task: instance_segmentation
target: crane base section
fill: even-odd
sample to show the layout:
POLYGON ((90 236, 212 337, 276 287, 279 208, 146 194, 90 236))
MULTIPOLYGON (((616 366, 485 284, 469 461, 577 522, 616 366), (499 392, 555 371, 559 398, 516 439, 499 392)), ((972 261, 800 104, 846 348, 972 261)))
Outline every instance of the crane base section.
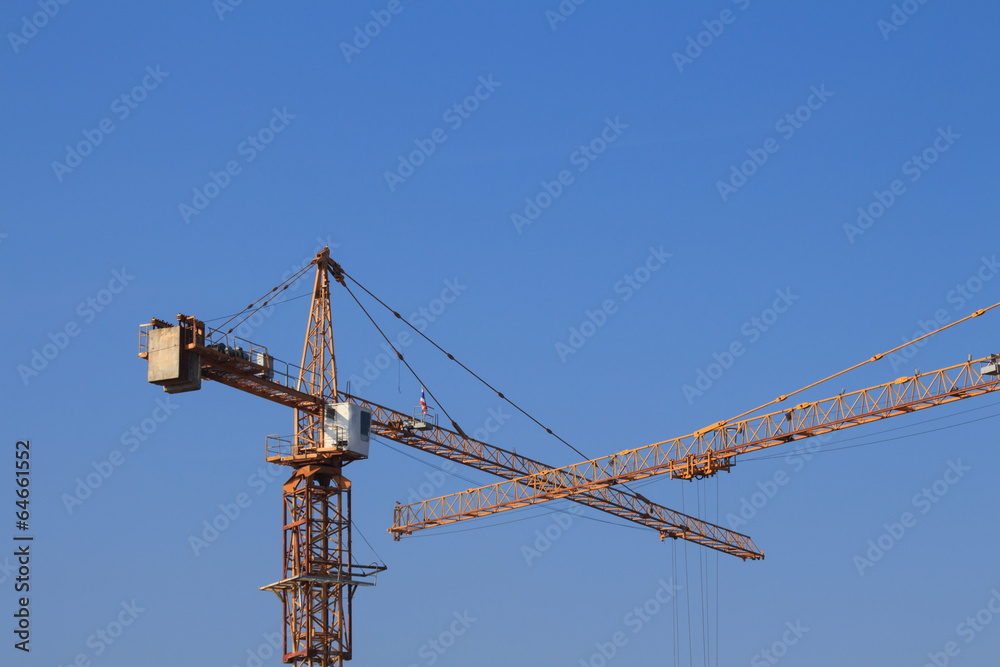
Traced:
POLYGON ((273 591, 282 601, 285 626, 283 662, 301 667, 334 667, 352 658, 352 600, 358 586, 374 586, 374 575, 384 570, 385 566, 354 564, 351 557, 351 502, 350 483, 341 473, 343 461, 337 458, 313 457, 313 464, 297 467, 283 487, 284 505, 284 558, 283 579, 261 589, 273 591))

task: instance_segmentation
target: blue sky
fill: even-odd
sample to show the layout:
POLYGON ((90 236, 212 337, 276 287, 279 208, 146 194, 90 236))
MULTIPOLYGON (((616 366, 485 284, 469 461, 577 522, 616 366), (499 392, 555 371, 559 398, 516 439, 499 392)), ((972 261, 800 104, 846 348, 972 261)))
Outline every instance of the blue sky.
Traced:
MULTIPOLYGON (((266 638, 280 628, 280 605, 256 588, 281 578, 280 483, 288 471, 264 464, 264 437, 293 431, 289 410, 209 382, 201 392, 170 397, 145 381, 145 362, 137 358, 139 323, 184 313, 208 320, 236 312, 328 246, 347 271, 402 313, 426 318, 426 333, 579 449, 594 456, 678 436, 734 415, 904 342, 936 316, 949 323, 1000 300, 996 239, 998 7, 986 2, 696 3, 525 2, 265 3, 198 0, 163 5, 9 0, 3 11, 3 141, 0 256, 4 293, 3 541, 13 537, 14 443, 32 442, 32 652, 15 651, 10 633, 0 650, 4 664, 69 665, 80 656, 94 665, 275 665, 266 638), (242 493, 252 501, 215 541, 195 555, 189 540, 242 493), (699 394, 684 390, 735 342, 745 350, 699 394), (111 473, 78 504, 66 506, 80 482, 112 461, 111 473), (131 622, 110 644, 98 636, 122 615, 131 622)), ((747 564, 657 537, 563 502, 391 541, 393 503, 496 480, 397 445, 374 444, 369 460, 351 465, 355 523, 390 569, 355 597, 355 665, 662 665, 674 661, 734 665, 934 664, 992 665, 1000 649, 999 580, 995 565, 996 399, 986 396, 852 430, 813 445, 819 452, 742 461, 729 473, 696 485, 659 478, 637 487, 655 501, 725 524, 749 503, 761 505, 735 528, 754 537, 767 560, 747 564), (680 586, 675 598, 642 619, 633 613, 667 590, 661 581, 680 586), (892 547, 861 573, 856 561, 881 539, 892 547), (898 538, 891 535, 907 511, 915 520, 898 538)), ((569 464, 580 458, 421 344, 406 356, 463 428, 550 464, 569 464)), ((376 332, 341 289, 333 294, 338 375, 355 393, 408 412, 419 399, 419 383, 384 358, 376 332)), ((808 393, 814 399, 999 352, 993 313, 936 335, 909 358, 886 358, 808 393)), ((249 337, 292 362, 300 355, 308 304, 299 298, 252 325, 249 337)), ((13 580, 0 556, 0 603, 8 620, 16 607, 13 580)), ((377 558, 356 538, 358 558, 377 558)))

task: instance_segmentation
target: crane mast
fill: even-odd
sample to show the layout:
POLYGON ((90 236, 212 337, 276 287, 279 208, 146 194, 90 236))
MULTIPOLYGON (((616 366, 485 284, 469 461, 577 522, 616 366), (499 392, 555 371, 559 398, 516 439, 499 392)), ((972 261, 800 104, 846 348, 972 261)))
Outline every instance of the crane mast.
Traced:
POLYGON ((358 586, 373 584, 367 580, 384 567, 354 565, 351 556, 351 484, 343 474, 343 466, 361 457, 351 450, 328 447, 324 430, 325 411, 338 401, 330 299, 330 275, 340 276, 331 263, 327 248, 316 257, 317 268, 307 331, 296 389, 321 400, 322 410, 295 408, 296 429, 291 451, 268 460, 292 467, 293 472, 283 486, 283 579, 262 589, 274 591, 282 601, 284 621, 284 662, 311 666, 337 665, 352 658, 352 600, 358 586))

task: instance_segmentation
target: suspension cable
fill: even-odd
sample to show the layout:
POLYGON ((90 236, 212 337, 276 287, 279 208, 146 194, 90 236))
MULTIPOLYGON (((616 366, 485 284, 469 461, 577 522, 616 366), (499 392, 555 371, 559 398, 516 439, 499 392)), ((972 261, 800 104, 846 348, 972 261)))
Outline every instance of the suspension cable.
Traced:
MULTIPOLYGON (((583 459, 587 461, 591 458, 550 429, 477 374, 417 328, 399 313, 384 302, 353 277, 341 268, 342 274, 421 337, 437 349, 514 408, 569 448, 583 459)), ((651 501, 625 484, 621 484, 643 502, 651 503, 651 501)), ((354 299, 373 323, 374 321, 361 304, 353 293, 348 289, 354 299)), ((392 344, 380 328, 379 331, 386 340, 392 346, 392 344)), ((404 357, 393 347, 401 361, 404 357)), ((410 367, 404 359, 403 363, 410 367)), ((452 424, 458 427, 452 419, 452 424)), ((458 431, 466 438, 465 434, 458 431)), ((343 283, 346 289, 347 284, 343 283)), ((450 415, 445 414, 451 419, 450 415)))
POLYGON ((361 536, 363 540, 368 546, 372 551, 380 565, 385 566, 386 562, 381 557, 366 537, 357 524, 352 518, 350 521, 356 532, 361 536))
POLYGON ((376 296, 345 271, 344 275, 395 316, 416 332, 420 336, 440 351, 504 400, 517 410, 534 422, 548 433, 570 448, 577 454, 585 459, 589 458, 576 448, 543 424, 537 419, 528 413, 485 380, 457 359, 404 318, 397 312, 376 296))
POLYGON ((986 308, 977 311, 961 319, 946 325, 887 351, 876 355, 866 360, 823 379, 812 383, 788 394, 782 395, 758 407, 731 418, 724 423, 729 423, 758 411, 773 404, 781 402, 790 397, 872 362, 877 361, 888 355, 931 336, 970 319, 978 317, 999 306, 1000 302, 986 308))
MULTIPOLYGON (((405 359, 403 354, 395 347, 389 338, 382 330, 348 286, 344 283, 342 283, 347 291, 378 331, 379 333, 396 354, 400 362, 405 365, 410 372, 425 389, 426 385, 412 367, 405 359)), ((451 416, 441 403, 428 388, 427 391, 439 407, 449 420, 456 431, 465 439, 469 439, 469 437, 451 416)))
POLYGON ((269 303, 273 297, 266 298, 273 294, 287 289, 310 268, 312 264, 308 264, 298 272, 267 292, 238 313, 219 326, 218 329, 224 327, 230 322, 241 314, 250 311, 244 318, 235 324, 226 331, 227 335, 231 333, 244 322, 269 303), (262 303, 256 304, 262 300, 262 303))
MULTIPOLYGON (((278 301, 270 304, 273 306, 282 305, 302 298, 311 297, 312 295, 308 293, 278 301)), ((227 318, 233 318, 246 311, 244 309, 237 313, 225 315, 210 319, 204 320, 205 324, 227 318)))

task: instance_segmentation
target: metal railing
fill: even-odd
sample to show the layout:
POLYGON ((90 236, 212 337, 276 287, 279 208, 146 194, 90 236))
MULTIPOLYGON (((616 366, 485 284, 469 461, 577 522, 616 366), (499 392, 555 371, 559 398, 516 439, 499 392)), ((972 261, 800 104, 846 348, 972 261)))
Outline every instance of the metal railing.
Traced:
POLYGON ((413 408, 412 415, 413 422, 422 422, 433 427, 438 427, 438 414, 430 410, 429 410, 427 414, 422 414, 423 410, 422 406, 417 406, 413 408))
MULTIPOLYGON (((204 336, 204 347, 237 361, 241 371, 252 373, 258 377, 274 382, 288 389, 298 390, 298 384, 301 370, 299 366, 277 359, 270 354, 266 346, 214 329, 208 328, 204 336)), ((149 351, 149 330, 173 325, 155 320, 140 326, 139 358, 147 358, 149 351)), ((191 326, 185 322, 180 322, 176 326, 191 330, 191 326)), ((187 340, 200 339, 196 330, 196 336, 187 340)))
MULTIPOLYGON (((274 434, 266 436, 265 443, 265 459, 284 458, 316 452, 317 447, 310 444, 295 446, 294 436, 282 436, 274 434)), ((334 424, 324 427, 323 441, 321 445, 324 449, 332 448, 347 450, 349 442, 347 429, 342 426, 334 424)))
POLYGON ((227 334, 219 330, 209 329, 206 334, 205 347, 214 348, 217 352, 250 364, 255 375, 270 380, 290 389, 297 389, 301 368, 296 365, 277 359, 270 354, 266 346, 260 345, 237 336, 227 334))
POLYGON ((151 323, 141 324, 140 327, 139 358, 147 358, 148 354, 148 347, 149 329, 155 326, 151 323))
POLYGON ((276 458, 283 458, 292 456, 294 451, 294 442, 292 437, 284 437, 277 435, 267 435, 265 443, 265 459, 276 458))

